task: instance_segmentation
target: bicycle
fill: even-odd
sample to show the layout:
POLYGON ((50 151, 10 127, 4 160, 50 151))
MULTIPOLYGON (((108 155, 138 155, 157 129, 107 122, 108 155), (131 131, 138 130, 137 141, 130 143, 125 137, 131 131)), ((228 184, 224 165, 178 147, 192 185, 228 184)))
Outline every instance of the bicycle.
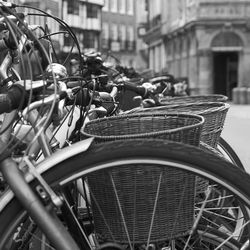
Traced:
MULTIPOLYGON (((131 141, 129 142, 115 142, 115 144, 111 143, 108 146, 107 144, 103 145, 102 146, 103 154, 106 155, 109 151, 109 158, 110 156, 111 151, 113 155, 114 151, 113 150, 113 146, 112 149, 106 147, 106 146, 110 147, 112 145, 116 148, 120 143, 125 145, 126 146, 121 146, 121 150, 120 154, 124 155, 124 151, 126 148, 126 151, 127 152, 127 147, 135 154, 136 151, 134 149, 135 145, 137 146, 138 148, 136 149, 140 148, 140 146, 138 147, 137 144, 135 144, 135 141, 131 141), (134 147, 131 146, 134 145, 134 147), (129 146, 131 147, 128 147, 129 146)), ((151 148, 152 142, 156 142, 155 140, 151 141, 142 141, 138 140, 139 145, 143 145, 144 145, 142 149, 143 154, 149 155, 148 154, 149 149, 150 151, 152 150, 151 148), (147 146, 145 149, 145 145, 147 145, 147 146), (150 148, 149 146, 150 143, 150 148), (146 149, 147 148, 147 151, 146 149)), ((70 153, 73 154, 75 153, 75 150, 82 152, 84 151, 83 148, 83 146, 87 147, 86 142, 82 142, 81 145, 74 145, 69 148, 72 148, 73 146, 74 150, 70 153)), ((56 162, 59 162, 62 160, 62 155, 65 155, 67 159, 67 157, 65 153, 70 151, 68 150, 70 149, 65 150, 62 154, 58 154, 56 162)), ((175 145, 173 142, 173 145, 168 145, 173 151, 174 149, 174 147, 180 147, 184 149, 186 147, 183 145, 175 145)), ((51 163, 48 162, 54 162, 52 163, 51 167, 52 169, 52 165, 55 164, 55 161, 52 161, 52 159, 47 159, 49 160, 42 163, 43 167, 47 164, 51 164, 51 163), (46 164, 44 163, 47 162, 46 164)), ((158 141, 159 145, 163 146, 162 148, 162 150, 165 149, 163 150, 167 149, 162 145, 164 145, 164 142, 166 147, 166 142, 158 141)), ((68 170, 68 174, 72 174, 73 169, 70 169, 70 170, 67 168, 65 170, 67 171, 68 170)), ((58 173, 54 174, 55 173, 51 174, 58 180, 58 173)), ((81 161, 83 160, 79 160, 79 163, 83 162, 81 161)), ((95 170, 91 168, 88 170, 92 170, 91 169, 94 171, 95 170)), ((112 246, 115 247, 119 247, 116 245, 112 246)), ((210 155, 209 157, 211 158, 212 156, 210 155)), ((8 208, 7 211, 10 211, 8 208)), ((111 247, 109 244, 108 247, 111 247)), ((192 148, 189 150, 193 150, 192 148)), ((113 160, 113 156, 112 158, 112 162, 113 160)), ((225 167, 224 170, 222 171, 225 171, 225 167)), ((97 151, 99 150, 97 149, 96 149, 97 151)), ((182 152, 182 151, 183 150, 179 151, 182 152)), ((188 152, 185 153, 189 154, 188 153, 188 152)), ((80 156, 83 157, 83 156, 84 155, 80 156)), ((193 160, 195 158, 194 156, 193 160)), ((80 167, 80 165, 77 166, 80 167)), ((158 148, 157 151, 158 153, 158 148)), ((92 157, 93 159, 93 154, 92 157)), ((141 158, 140 161, 141 163, 141 158)), ((220 199, 222 198, 221 196, 220 199)), ((186 149, 184 150, 186 151, 186 149)), ((174 150, 173 152, 175 152, 174 150)), ((155 151, 154 153, 156 153, 155 151)), ((199 153, 201 153, 200 151, 199 153)), ((68 165, 67 163, 66 165, 68 165)), ((72 165, 71 163, 70 165, 72 165)), ((76 174, 75 172, 74 174, 76 174)), ((218 231, 217 233, 219 233, 218 231)), ((100 148, 99 149, 100 151, 100 148)), ((90 154, 91 156, 91 153, 90 154)), ((179 160, 179 157, 178 158, 179 160)), ((109 159, 110 161, 110 158, 109 159)), ((185 161, 186 163, 186 160, 185 161)), ((221 210, 221 207, 220 208, 221 210)))
MULTIPOLYGON (((60 249, 77 249, 110 248, 114 249, 135 248, 143 248, 147 249, 151 247, 160 248, 168 247, 180 249, 200 247, 205 245, 213 249, 215 245, 220 249, 224 248, 233 249, 247 245, 249 235, 247 230, 249 221, 248 209, 249 205, 249 176, 232 165, 213 155, 194 147, 174 142, 157 139, 142 139, 108 142, 95 145, 92 138, 84 141, 80 141, 53 154, 40 163, 36 164, 27 158, 25 160, 28 168, 21 168, 26 173, 20 172, 18 163, 11 159, 11 151, 2 150, 0 169, 11 188, 0 197, 0 249, 7 249, 13 243, 13 239, 18 239, 19 226, 27 215, 32 217, 34 223, 38 225, 49 240, 49 242, 42 238, 40 243, 44 246, 60 249), (124 216, 117 216, 123 222, 114 224, 111 233, 106 229, 103 234, 102 226, 106 227, 109 223, 103 222, 103 216, 96 220, 99 202, 95 202, 95 196, 91 184, 89 191, 85 190, 85 194, 80 192, 79 188, 75 185, 77 179, 91 180, 91 175, 106 172, 108 181, 114 191, 115 202, 111 205, 107 203, 109 211, 113 207, 118 208, 118 214, 123 214, 120 204, 119 192, 114 188, 117 184, 112 176, 116 173, 108 171, 112 170, 133 168, 134 179, 145 173, 157 187, 151 200, 152 216, 147 228, 142 224, 142 231, 133 240, 133 225, 132 229, 124 223, 124 216), (173 230, 179 219, 162 218, 165 212, 161 210, 159 225, 169 228, 167 236, 164 232, 159 235, 153 229, 154 216, 158 214, 157 206, 159 194, 162 195, 161 181, 167 172, 178 176, 183 170, 191 173, 190 178, 182 178, 178 180, 180 190, 191 192, 191 202, 188 210, 186 206, 181 210, 189 211, 191 216, 182 216, 181 220, 188 220, 184 229, 176 225, 179 230, 173 230), (203 192, 197 196, 192 194, 197 190, 192 188, 194 174, 210 180, 209 184, 206 188, 207 192, 203 192), (158 178, 152 179, 153 165, 158 178), (88 203, 83 206, 74 202, 84 202, 88 203), (191 189, 184 188, 185 184, 190 185, 191 189), (115 230, 117 225, 121 227, 121 231, 115 230), (144 168, 150 169, 144 173, 144 168), (44 208, 48 207, 49 212, 44 208), (235 180, 240 180, 236 184, 235 180), (33 194, 38 192, 38 196, 33 194), (226 207, 227 203, 231 207, 226 207), (70 232, 71 236, 66 232, 70 232)), ((23 238, 25 244, 34 244, 39 233, 27 229, 28 236, 23 238)), ((180 205, 185 195, 176 194, 180 205)), ((100 202, 106 202, 105 197, 101 196, 100 202)), ((5 144, 1 142, 1 149, 6 148, 5 144)), ((129 187, 138 187, 128 182, 129 187)), ((149 203, 141 205, 150 208, 149 203)), ((103 189, 104 183, 96 190, 103 189)), ((140 192, 133 198, 139 198, 140 192)), ((125 209, 128 215, 133 213, 125 209)), ((140 226, 140 219, 135 224, 140 226)), ((173 178, 172 186, 176 188, 173 178)), ((111 216, 111 221, 116 218, 111 216)), ((27 103, 28 107, 33 104, 27 103)))
MULTIPOLYGON (((217 121, 223 119, 222 113, 226 112, 229 107, 229 104, 224 104, 227 100, 227 96, 213 94, 209 95, 181 96, 165 96, 162 92, 166 88, 168 92, 172 89, 168 82, 169 76, 164 76, 160 77, 154 78, 156 82, 161 87, 160 91, 151 84, 149 83, 146 84, 148 89, 151 89, 151 94, 148 99, 143 99, 139 97, 141 101, 140 107, 135 108, 131 110, 126 111, 126 113, 145 112, 159 112, 164 113, 170 112, 175 110, 179 112, 194 112, 197 114, 202 114, 209 119, 214 119, 211 123, 219 122, 217 121), (211 118, 213 113, 219 112, 217 111, 222 112, 219 119, 219 114, 217 116, 218 118, 211 118), (217 106, 218 111, 215 110, 217 106)), ((244 170, 244 166, 234 150, 227 142, 227 141, 220 136, 218 138, 218 134, 222 127, 218 128, 214 133, 218 133, 216 141, 211 144, 211 140, 215 141, 215 135, 208 137, 207 129, 203 129, 208 139, 204 138, 206 144, 208 143, 212 148, 205 146, 209 151, 209 149, 220 155, 230 161, 238 167, 244 170), (215 147, 215 151, 213 148, 215 147)))

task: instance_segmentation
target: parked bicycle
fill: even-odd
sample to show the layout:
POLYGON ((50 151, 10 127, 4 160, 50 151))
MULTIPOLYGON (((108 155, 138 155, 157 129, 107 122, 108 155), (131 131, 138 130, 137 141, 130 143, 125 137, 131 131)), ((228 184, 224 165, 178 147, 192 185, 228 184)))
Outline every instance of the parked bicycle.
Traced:
MULTIPOLYGON (((122 249, 237 249, 247 249, 249 242, 249 224, 250 186, 249 175, 223 159, 198 148, 200 134, 204 120, 202 116, 194 115, 127 115, 106 117, 83 124, 81 118, 77 129, 72 133, 77 135, 79 131, 86 136, 90 135, 89 139, 77 141, 67 136, 63 139, 69 146, 61 149, 53 148, 53 143, 49 143, 54 129, 48 130, 57 113, 60 99, 71 107, 79 106, 79 110, 86 108, 79 116, 89 114, 90 104, 96 98, 95 113, 103 114, 99 107, 107 105, 105 115, 112 114, 116 107, 112 99, 118 88, 128 87, 147 97, 145 88, 117 82, 111 84, 113 90, 111 94, 106 92, 97 94, 95 87, 99 77, 82 82, 81 86, 89 82, 89 88, 79 88, 79 82, 64 82, 58 71, 58 65, 53 64, 39 40, 31 34, 29 26, 22 26, 22 21, 13 12, 14 22, 3 12, 4 17, 3 22, 8 26, 16 44, 20 43, 18 51, 21 59, 18 63, 19 68, 25 70, 27 65, 31 69, 31 60, 22 38, 38 42, 38 50, 49 60, 45 70, 37 59, 41 79, 33 80, 32 70, 25 72, 23 80, 13 66, 13 48, 6 47, 7 57, 3 60, 0 69, 9 69, 14 77, 9 80, 10 74, 1 74, 1 82, 6 83, 7 88, 1 95, 1 112, 8 112, 1 127, 0 153, 0 170, 9 187, 0 197, 0 249, 29 249, 33 246, 37 249, 122 249), (40 144, 33 138, 29 141, 24 135, 13 145, 14 139, 25 125, 31 125, 40 144), (121 131, 122 122, 126 122, 131 131, 121 136, 112 134, 116 126, 121 131), (27 143, 18 158, 13 153, 25 139, 27 143), (45 159, 39 162, 32 154, 38 155, 41 148, 45 159), (98 125, 102 134, 93 139, 95 125, 98 125), (16 117, 20 117, 21 123, 16 123, 16 117), (88 135, 82 127, 90 129, 88 135), (11 30, 16 30, 17 37, 11 30)), ((31 51, 35 51, 33 43, 29 44, 31 51)))

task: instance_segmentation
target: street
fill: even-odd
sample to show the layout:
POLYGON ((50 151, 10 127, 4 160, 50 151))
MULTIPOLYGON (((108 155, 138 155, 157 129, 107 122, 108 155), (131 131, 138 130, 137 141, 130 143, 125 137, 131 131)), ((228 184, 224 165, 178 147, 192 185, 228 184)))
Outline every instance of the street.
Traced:
POLYGON ((240 158, 247 172, 250 173, 250 144, 249 146, 250 140, 250 105, 237 105, 230 103, 231 106, 228 112, 223 131, 222 133, 222 137, 228 142, 238 155, 240 158))

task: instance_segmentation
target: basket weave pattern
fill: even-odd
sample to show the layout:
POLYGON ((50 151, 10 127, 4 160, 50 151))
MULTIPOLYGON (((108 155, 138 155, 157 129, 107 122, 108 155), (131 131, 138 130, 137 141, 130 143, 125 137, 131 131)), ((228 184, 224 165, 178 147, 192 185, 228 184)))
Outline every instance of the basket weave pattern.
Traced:
POLYGON ((195 103, 184 103, 164 105, 159 107, 148 108, 142 109, 135 109, 130 112, 137 113, 159 113, 166 114, 179 112, 180 113, 195 114, 203 116, 205 120, 203 126, 201 134, 201 141, 205 143, 214 148, 217 146, 224 124, 227 112, 230 106, 226 103, 218 102, 200 102, 195 103))
MULTIPOLYGON (((164 170, 158 166, 141 164, 142 165, 126 165, 118 169, 114 168, 108 172, 96 173, 91 174, 88 178, 88 182, 92 199, 92 208, 96 232, 100 239, 105 240, 110 240, 121 243, 127 243, 130 241, 134 243, 146 243, 149 236, 151 221, 153 221, 150 237, 150 242, 162 241, 187 234, 192 227, 194 215, 195 183, 195 176, 181 171, 177 171, 170 168, 164 170), (156 195, 158 187, 160 192, 156 195), (154 212, 154 204, 156 204, 156 208, 154 212)), ((133 114, 129 115, 98 119, 87 123, 83 132, 87 136, 94 136, 97 143, 114 140, 137 138, 158 138, 176 141, 198 146, 200 141, 200 135, 204 120, 201 116, 188 114, 133 114)))
POLYGON ((96 232, 102 240, 113 240, 120 243, 125 243, 129 242, 125 229, 124 222, 128 230, 130 241, 136 243, 146 243, 149 235, 151 220, 153 220, 153 225, 152 232, 150 236, 150 242, 162 241, 187 234, 191 228, 193 223, 194 210, 195 184, 194 176, 171 168, 162 170, 160 167, 152 166, 145 168, 145 165, 133 165, 132 167, 126 166, 119 169, 113 169, 111 174, 106 172, 98 173, 98 176, 94 174, 88 178, 88 182, 95 201, 98 200, 98 205, 94 201, 92 206, 96 232), (162 180, 158 200, 156 197, 158 182, 162 173, 162 180), (152 219, 154 204, 157 200, 157 205, 154 218, 152 219), (113 179, 118 198, 116 196, 111 182, 111 178, 113 179), (125 222, 123 221, 122 214, 124 214, 125 222), (102 213, 99 211, 98 206, 101 208, 102 213), (103 218, 102 212, 105 216, 105 222, 103 218), (121 207, 121 212, 119 206, 119 202, 121 207))

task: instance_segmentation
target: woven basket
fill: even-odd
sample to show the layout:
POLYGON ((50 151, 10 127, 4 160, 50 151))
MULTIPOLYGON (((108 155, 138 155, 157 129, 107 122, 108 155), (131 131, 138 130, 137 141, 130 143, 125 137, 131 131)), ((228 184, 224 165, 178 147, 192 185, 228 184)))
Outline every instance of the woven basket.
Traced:
MULTIPOLYGON (((194 212, 195 186, 195 177, 188 173, 171 168, 167 169, 152 165, 146 167, 144 163, 137 165, 126 165, 118 169, 114 168, 108 172, 100 172, 91 174, 88 178, 88 183, 92 200, 92 209, 96 233, 99 239, 106 241, 110 240, 120 243, 146 243, 149 236, 152 213, 154 214, 153 225, 150 237, 150 242, 158 242, 188 234, 193 224, 194 212), (159 179, 162 174, 158 196, 155 194, 159 184, 159 179), (155 201, 157 201, 157 205, 154 213, 154 209, 155 201)), ((200 116, 187 114, 171 114, 167 115, 159 114, 134 114, 132 115, 104 118, 87 123, 83 132, 86 136, 95 136, 97 143, 105 141, 138 138, 159 138, 176 141, 198 146, 204 118, 200 116)))
POLYGON ((130 111, 130 113, 159 113, 166 114, 179 112, 182 113, 195 114, 203 116, 205 120, 201 134, 201 141, 205 143, 214 148, 216 148, 223 128, 227 112, 230 106, 229 104, 221 102, 200 102, 202 103, 196 102, 198 103, 183 103, 175 104, 143 109, 141 108, 137 108, 130 111))
POLYGON ((226 102, 228 99, 228 97, 223 95, 215 94, 212 94, 208 95, 196 95, 192 96, 174 97, 164 97, 160 99, 160 102, 164 105, 170 104, 185 103, 205 102, 226 102))
POLYGON ((181 142, 192 145, 199 145, 200 138, 200 134, 204 120, 201 116, 192 114, 159 114, 154 113, 150 114, 135 114, 111 117, 98 119, 88 122, 85 126, 82 132, 86 137, 95 137, 95 141, 98 142, 126 139, 139 138, 154 138, 170 140, 181 142))

